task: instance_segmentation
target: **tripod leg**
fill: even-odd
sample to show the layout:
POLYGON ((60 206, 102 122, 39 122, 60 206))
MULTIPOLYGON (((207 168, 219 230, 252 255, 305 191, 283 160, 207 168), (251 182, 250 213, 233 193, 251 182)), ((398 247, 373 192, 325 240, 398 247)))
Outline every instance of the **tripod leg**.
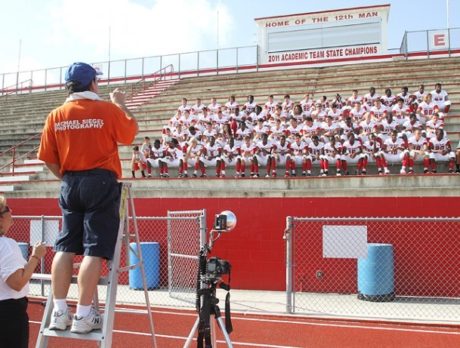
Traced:
POLYGON ((189 348, 197 331, 199 325, 200 319, 199 317, 198 317, 194 324, 184 345, 183 348, 189 348))
POLYGON ((224 320, 220 316, 215 318, 220 328, 223 335, 228 348, 233 348, 232 342, 231 341, 229 335, 226 330, 224 320))
POLYGON ((210 324, 211 333, 211 337, 212 347, 217 347, 217 340, 216 325, 215 321, 211 321, 210 324))

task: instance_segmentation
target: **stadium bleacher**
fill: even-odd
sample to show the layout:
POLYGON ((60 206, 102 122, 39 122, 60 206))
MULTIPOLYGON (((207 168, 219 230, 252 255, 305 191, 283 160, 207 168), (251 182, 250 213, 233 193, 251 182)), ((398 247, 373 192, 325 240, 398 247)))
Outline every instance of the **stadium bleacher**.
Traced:
MULTIPOLYGON (((317 98, 324 95, 330 99, 338 93, 347 99, 353 89, 358 89, 360 95, 367 93, 370 86, 374 86, 379 94, 383 94, 385 88, 390 87, 396 95, 402 86, 408 86, 410 92, 415 91, 420 83, 425 84, 427 91, 431 91, 439 81, 448 92, 453 105, 445 121, 445 128, 455 149, 460 137, 460 110, 458 106, 460 101, 459 74, 460 58, 448 58, 417 60, 376 62, 356 65, 343 65, 318 68, 263 71, 246 73, 185 78, 169 86, 149 101, 145 100, 136 107, 135 113, 139 120, 140 130, 134 144, 141 144, 145 135, 153 139, 161 137, 163 128, 174 114, 182 98, 186 97, 193 103, 198 96, 207 105, 213 96, 223 105, 231 94, 241 104, 245 103, 247 95, 254 95, 256 101, 264 103, 268 95, 273 94, 280 102, 285 94, 290 94, 292 101, 300 101, 307 92, 317 98)), ((67 95, 63 90, 4 96, 0 96, 0 121, 3 132, 0 136, 1 166, 2 177, 8 176, 10 170, 11 154, 11 147, 22 142, 15 150, 15 156, 19 159, 15 166, 15 172, 21 171, 31 175, 29 179, 33 182, 53 181, 53 177, 47 170, 35 171, 36 163, 23 163, 23 159, 33 160, 39 141, 37 134, 41 131, 46 116, 51 109, 60 105, 67 95)), ((120 154, 125 178, 131 177, 131 146, 120 146, 120 154)), ((100 93, 105 98, 110 90, 107 86, 100 86, 100 93)), ((22 190, 27 190, 27 183, 20 182, 22 190)), ((18 186, 12 178, 4 181, 18 186)), ((369 172, 376 173, 374 168, 369 172)))

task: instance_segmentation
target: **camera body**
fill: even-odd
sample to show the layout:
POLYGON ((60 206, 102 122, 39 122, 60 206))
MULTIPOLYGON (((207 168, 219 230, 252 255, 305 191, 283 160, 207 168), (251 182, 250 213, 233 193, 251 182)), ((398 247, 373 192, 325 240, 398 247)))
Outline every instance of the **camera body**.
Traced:
POLYGON ((231 270, 231 264, 227 261, 217 257, 212 257, 207 261, 206 268, 206 277, 205 277, 208 282, 215 282, 219 281, 223 274, 224 275, 229 274, 231 270))
POLYGON ((214 229, 217 231, 226 231, 227 229, 227 216, 224 214, 220 214, 215 216, 214 229))
POLYGON ((218 233, 224 232, 228 232, 234 229, 236 225, 237 221, 235 214, 232 212, 227 210, 220 213, 215 216, 214 226, 214 230, 220 232, 218 233))

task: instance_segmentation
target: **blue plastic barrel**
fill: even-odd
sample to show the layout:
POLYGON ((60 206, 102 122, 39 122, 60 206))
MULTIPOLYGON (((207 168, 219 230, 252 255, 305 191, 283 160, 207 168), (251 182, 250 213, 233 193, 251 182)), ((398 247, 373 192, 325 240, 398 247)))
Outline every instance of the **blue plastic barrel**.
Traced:
POLYGON ((393 246, 390 244, 385 244, 369 243, 367 246, 368 253, 367 258, 360 258, 358 261, 358 298, 362 300, 381 302, 393 301, 395 297, 394 286, 394 259, 393 246))
POLYGON ((29 244, 24 242, 20 242, 16 243, 18 244, 24 259, 27 260, 28 260, 29 248, 29 244))
MULTIPOLYGON (((160 248, 158 242, 144 242, 140 243, 142 254, 144 261, 144 268, 146 277, 147 289, 154 289, 158 287, 160 278, 159 272, 160 268, 160 248)), ((131 289, 142 290, 143 286, 141 269, 138 267, 129 271, 129 286, 131 289)), ((130 248, 129 257, 129 261, 131 265, 139 263, 139 260, 135 253, 130 248)), ((131 243, 130 246, 137 254, 137 243, 131 243)))

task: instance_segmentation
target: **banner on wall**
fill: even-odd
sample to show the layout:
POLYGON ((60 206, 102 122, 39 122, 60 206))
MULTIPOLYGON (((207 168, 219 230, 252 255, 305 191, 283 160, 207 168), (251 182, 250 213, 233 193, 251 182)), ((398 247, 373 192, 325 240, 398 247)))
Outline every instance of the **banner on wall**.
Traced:
POLYGON ((261 18, 255 19, 258 29, 259 60, 263 63, 282 63, 318 61, 323 61, 359 57, 368 57, 387 53, 387 26, 390 5, 371 6, 341 9, 261 18))

